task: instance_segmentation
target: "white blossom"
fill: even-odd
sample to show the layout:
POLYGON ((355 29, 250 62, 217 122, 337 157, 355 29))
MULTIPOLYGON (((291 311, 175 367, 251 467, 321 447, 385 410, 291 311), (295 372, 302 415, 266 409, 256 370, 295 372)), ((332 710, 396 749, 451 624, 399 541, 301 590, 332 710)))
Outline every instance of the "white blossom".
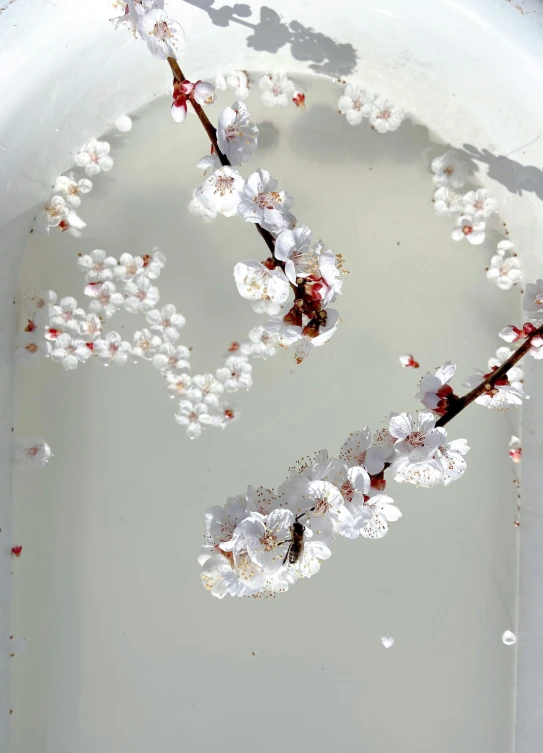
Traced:
POLYGON ((252 374, 252 367, 245 358, 238 356, 230 356, 226 361, 224 367, 218 369, 216 373, 217 380, 222 383, 226 392, 231 392, 243 389, 248 389, 253 385, 252 374))
POLYGON ((452 230, 451 235, 452 239, 456 241, 467 239, 470 244, 475 245, 479 245, 483 243, 485 239, 485 232, 486 226, 485 222, 474 217, 460 216, 456 222, 456 227, 452 230))
POLYGON ((211 374, 207 373, 194 375, 192 379, 192 383, 188 392, 189 398, 195 402, 202 402, 210 407, 217 408, 224 390, 224 385, 211 374))
POLYGON ((306 292, 313 300, 318 301, 324 309, 331 303, 335 301, 342 291, 343 282, 341 278, 341 272, 338 266, 338 258, 331 250, 327 249, 321 241, 317 241, 313 247, 318 259, 318 269, 311 273, 305 280, 305 288, 306 292))
POLYGON ((103 360, 112 362, 118 365, 124 365, 127 361, 132 345, 128 342, 123 340, 119 333, 112 331, 107 334, 104 339, 97 340, 94 344, 94 351, 97 356, 103 360))
POLYGON ((194 197, 207 209, 215 213, 219 213, 229 217, 234 216, 237 212, 238 206, 241 200, 244 187, 244 183, 243 179, 235 169, 227 166, 218 169, 211 175, 205 179, 201 186, 197 189, 194 197))
MULTIPOLYGON (((190 375, 183 373, 178 374, 171 372, 166 372, 167 386, 168 391, 172 393, 172 397, 179 396, 187 396, 192 384, 192 379, 190 375)), ((201 396, 198 396, 198 403, 200 401, 201 396)))
POLYGON ((102 330, 102 320, 96 314, 90 313, 79 321, 79 328, 78 332, 81 338, 89 342, 93 342, 100 338, 102 330))
POLYGON ((87 285, 84 290, 85 294, 92 299, 89 305, 90 310, 94 313, 103 315, 106 319, 111 318, 119 309, 123 305, 124 299, 123 295, 117 292, 115 284, 110 281, 106 281, 102 283, 96 283, 92 282, 87 285))
POLYGON ((250 114, 243 102, 237 101, 230 107, 224 108, 219 115, 217 127, 217 139, 219 148, 233 166, 237 166, 249 160, 252 153, 257 147, 259 130, 251 120, 250 114))
POLYGON ((434 159, 431 164, 431 169, 434 174, 433 179, 434 184, 439 187, 442 186, 449 187, 457 190, 463 187, 468 178, 468 170, 465 162, 456 151, 447 151, 442 155, 434 159))
POLYGON ((543 322, 543 280, 539 279, 534 283, 527 283, 525 293, 523 299, 523 304, 524 312, 527 318, 535 323, 540 324, 543 322))
POLYGON ((508 290, 518 283, 522 281, 522 274, 520 262, 516 256, 504 258, 502 255, 496 254, 490 259, 490 266, 487 270, 486 275, 488 280, 494 283, 502 290, 508 290))
MULTIPOLYGON (((393 499, 384 494, 376 494, 368 499, 364 506, 366 514, 366 519, 360 530, 360 535, 366 538, 377 539, 382 538, 388 531, 389 527, 388 523, 398 521, 402 516, 401 510, 393 504, 393 499)), ((361 524, 364 520, 364 516, 361 516, 361 524)))
POLYGON ((195 85, 192 95, 195 101, 202 106, 211 106, 216 100, 215 88, 211 83, 204 81, 198 81, 195 85))
POLYGON ((459 216, 463 213, 463 196, 457 193, 447 186, 443 185, 436 190, 433 197, 434 211, 437 215, 444 216, 451 218, 455 218, 459 216))
POLYGON ((364 117, 369 117, 372 111, 375 95, 365 90, 358 84, 347 83, 343 94, 338 101, 338 111, 346 116, 347 122, 351 125, 358 125, 364 117))
POLYGON ((287 348, 299 341, 302 337, 302 331, 301 327, 286 324, 281 318, 273 318, 261 325, 263 333, 272 338, 280 347, 287 348))
POLYGON ((75 155, 74 161, 77 166, 83 167, 87 176, 92 177, 101 173, 111 170, 114 164, 113 160, 109 155, 111 145, 107 142, 102 142, 92 139, 75 155))
POLYGON ((422 404, 428 409, 439 415, 443 415, 447 412, 449 398, 454 394, 452 388, 448 384, 454 375, 457 366, 447 361, 443 366, 438 369, 434 374, 428 374, 423 377, 419 385, 419 390, 415 398, 421 400, 422 404))
POLYGON ((166 256, 156 247, 152 249, 152 256, 146 254, 143 258, 144 264, 142 274, 152 280, 157 279, 160 275, 162 270, 166 264, 166 256))
POLYGON ((113 257, 108 257, 105 251, 97 249, 92 251, 90 255, 84 255, 79 257, 77 262, 78 266, 85 274, 86 281, 100 281, 111 280, 113 276, 113 272, 117 266, 117 260, 113 257))
POLYGON ((189 202, 188 207, 189 212, 194 216, 201 217, 207 224, 215 220, 217 216, 217 212, 206 207, 197 197, 197 193, 198 189, 194 189, 191 201, 189 202))
POLYGON ((406 413, 398 414, 392 414, 389 421, 389 429, 391 436, 395 438, 396 442, 394 447, 395 455, 391 465, 391 471, 394 475, 395 480, 401 483, 409 483, 425 487, 430 487, 443 482, 443 471, 436 457, 436 452, 440 444, 444 442, 446 431, 442 428, 435 428, 435 415, 430 412, 421 412, 415 419, 406 413))
POLYGON ((249 335, 250 343, 242 343, 240 347, 241 354, 250 355, 259 358, 265 358, 275 355, 279 346, 278 336, 269 334, 262 324, 250 330, 249 335))
POLYGON ((134 333, 131 351, 132 355, 142 358, 146 360, 151 360, 157 353, 159 346, 162 345, 162 340, 158 335, 151 333, 147 328, 134 333))
POLYGON ((383 446, 372 446, 372 433, 366 426, 362 431, 358 431, 352 432, 342 446, 339 457, 349 468, 354 467, 364 467, 369 474, 374 475, 378 474, 382 472, 385 464, 393 454, 393 439, 391 444, 388 448, 383 446))
POLYGON ((485 220, 498 211, 498 204, 495 198, 491 197, 486 189, 481 188, 474 191, 468 192, 462 196, 462 214, 472 217, 474 221, 481 220, 485 220))
MULTIPOLYGON (((489 370, 494 371, 500 367, 510 358, 514 351, 506 346, 502 346, 498 348, 494 357, 489 358, 488 365, 489 370)), ((514 365, 507 373, 508 378, 512 384, 523 382, 524 374, 522 367, 518 364, 514 365)))
POLYGON ((182 399, 179 403, 178 411, 175 415, 177 422, 181 425, 186 427, 187 436, 191 439, 201 436, 203 427, 214 423, 213 416, 210 412, 210 406, 203 403, 194 403, 189 400, 182 399))
POLYGON ((82 235, 81 231, 86 227, 86 222, 73 210, 71 210, 66 218, 61 221, 58 227, 61 232, 65 232, 79 239, 82 235))
MULTIPOLYGON (((524 394, 522 381, 524 373, 520 367, 514 366, 490 389, 486 390, 483 394, 476 398, 475 402, 494 410, 506 410, 512 405, 521 405, 524 394)), ((464 382, 464 386, 471 390, 478 386, 491 376, 493 372, 503 364, 513 352, 505 346, 496 350, 496 356, 488 360, 488 374, 477 369, 475 374, 467 378, 464 382)))
POLYGON ((137 30, 141 37, 147 44, 149 50, 153 56, 158 59, 166 59, 170 57, 177 59, 178 54, 182 53, 185 49, 184 31, 179 23, 169 18, 166 12, 161 8, 156 8, 143 14, 138 21, 137 30))
POLYGON ((196 165, 198 168, 204 170, 204 177, 208 172, 209 170, 214 171, 222 166, 219 158, 213 146, 211 153, 206 155, 199 160, 196 165))
POLYGON ((157 288, 152 286, 148 277, 142 274, 133 280, 126 283, 124 288, 126 296, 124 300, 124 306, 126 310, 132 313, 141 312, 145 312, 155 308, 159 300, 159 292, 157 288))
POLYGON ((501 240, 497 245, 497 254, 501 256, 505 256, 511 254, 514 247, 514 245, 511 241, 505 240, 501 240))
POLYGON ((140 256, 133 257, 130 253, 123 253, 120 258, 117 266, 114 271, 114 276, 119 280, 126 282, 131 281, 136 276, 143 273, 144 265, 144 259, 140 256))
POLYGON ((218 74, 215 81, 216 87, 221 90, 232 89, 237 100, 241 100, 246 99, 249 95, 249 81, 246 72, 241 70, 235 70, 225 76, 221 73, 218 74))
POLYGON ((264 106, 269 107, 279 106, 286 107, 294 94, 296 87, 293 81, 289 79, 286 73, 280 72, 263 75, 259 80, 259 87, 261 91, 261 101, 264 106))
POLYGON ((288 488, 285 492, 288 508, 298 516, 302 513, 306 513, 302 521, 304 526, 312 531, 313 535, 327 545, 333 541, 341 529, 351 527, 353 523, 352 516, 345 504, 339 489, 332 483, 322 480, 317 480, 308 482, 302 495, 294 493, 289 499, 288 488))
POLYGON ((401 108, 390 101, 383 97, 377 97, 373 103, 369 118, 370 123, 375 130, 381 134, 397 130, 406 116, 406 112, 401 108))
POLYGON ((305 335, 298 341, 295 353, 296 364, 300 364, 308 355, 311 350, 315 347, 319 347, 327 343, 336 332, 339 321, 339 315, 337 311, 333 309, 327 309, 327 320, 325 325, 320 327, 319 334, 315 336, 311 336, 305 335))
POLYGON ((153 365, 158 369, 163 372, 186 369, 190 368, 190 350, 185 346, 176 346, 169 342, 165 342, 158 347, 158 351, 152 358, 153 365))
POLYGON ((283 271, 278 267, 271 269, 256 260, 246 260, 234 265, 234 277, 238 291, 243 298, 250 300, 263 299, 273 301, 280 304, 286 301, 290 292, 290 285, 283 271))
POLYGON ((283 567, 283 563, 288 551, 292 525, 295 521, 294 515, 290 510, 277 508, 271 511, 269 515, 264 516, 257 512, 253 512, 239 524, 239 532, 245 539, 244 544, 251 560, 267 575, 272 575, 283 567))
POLYGON ((14 452, 14 458, 15 462, 18 466, 36 469, 43 468, 53 455, 50 447, 41 436, 32 437, 17 438, 15 443, 14 452))
POLYGON ((294 203, 294 199, 285 191, 277 191, 278 183, 267 171, 259 169, 250 175, 243 187, 242 197, 237 207, 237 212, 241 218, 248 222, 258 223, 263 227, 273 233, 278 234, 283 230, 292 227, 296 220, 289 210, 294 203))
POLYGON ((62 332, 79 333, 80 321, 85 317, 85 313, 83 309, 78 307, 76 299, 69 296, 61 299, 58 304, 50 306, 49 311, 49 326, 62 332))
POLYGON ((442 468, 443 476, 443 484, 446 486, 461 477, 465 472, 467 466, 464 457, 470 449, 465 439, 458 439, 446 444, 441 445, 438 449, 437 458, 442 468))
POLYGON ((251 303, 251 307, 254 312, 258 314, 265 314, 274 317, 282 311, 282 305, 277 303, 273 301, 269 301, 262 299, 251 303))
POLYGON ((160 332, 161 336, 167 340, 174 342, 179 338, 180 334, 179 329, 185 325, 185 319, 181 314, 177 313, 175 305, 168 304, 160 309, 152 309, 146 313, 146 320, 150 325, 151 329, 160 332))
POLYGON ((67 204, 71 207, 78 209, 81 204, 81 195, 85 195, 91 191, 93 186, 92 182, 86 178, 78 179, 75 174, 72 172, 67 175, 63 175, 58 177, 53 188, 54 193, 63 195, 67 204))
POLYGON ((285 262, 285 275, 292 284, 296 284, 296 278, 304 278, 316 273, 319 268, 319 252, 312 247, 312 234, 308 226, 302 225, 292 230, 284 230, 276 237, 274 254, 276 259, 285 262))
POLYGON ((62 222, 66 220, 70 212, 70 208, 62 196, 54 195, 43 208, 36 218, 34 228, 37 234, 42 235, 48 234, 51 228, 58 227, 62 222))
POLYGON ((53 360, 61 364, 65 370, 73 370, 77 368, 79 364, 87 361, 92 354, 90 349, 84 341, 78 338, 74 338, 66 332, 59 335, 54 342, 50 355, 53 360))

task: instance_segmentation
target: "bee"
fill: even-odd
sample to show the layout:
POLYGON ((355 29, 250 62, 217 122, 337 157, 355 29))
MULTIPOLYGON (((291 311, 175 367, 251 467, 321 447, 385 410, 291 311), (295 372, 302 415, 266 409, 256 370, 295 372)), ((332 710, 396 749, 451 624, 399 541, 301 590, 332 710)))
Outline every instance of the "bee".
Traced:
POLYGON ((289 546, 283 561, 283 566, 288 560, 289 564, 294 564, 302 557, 304 549, 304 538, 305 526, 296 519, 291 528, 291 537, 289 546))

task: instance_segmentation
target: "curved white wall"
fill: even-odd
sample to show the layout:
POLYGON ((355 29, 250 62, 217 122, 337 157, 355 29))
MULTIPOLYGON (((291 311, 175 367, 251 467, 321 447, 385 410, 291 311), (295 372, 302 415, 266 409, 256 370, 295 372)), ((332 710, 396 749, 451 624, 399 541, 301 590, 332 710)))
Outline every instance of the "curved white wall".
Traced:
MULTIPOLYGON (((251 16, 232 18, 228 5, 210 0, 169 1, 170 12, 184 25, 189 46, 181 64, 188 75, 214 73, 218 66, 256 69, 285 68, 297 73, 317 69, 341 75, 356 74, 366 85, 398 102, 453 145, 475 146, 489 175, 481 179, 492 185, 512 234, 522 251, 528 277, 540 275, 543 183, 543 12, 538 2, 497 0, 387 0, 386 4, 367 0, 341 0, 332 5, 324 0, 270 0, 274 10, 251 1, 251 16)), ((125 30, 115 32, 107 20, 111 14, 105 2, 75 3, 71 0, 14 0, 0 4, 0 88, 3 104, 0 114, 0 249, 3 261, 0 296, 2 419, 0 423, 0 481, 3 491, 0 510, 2 552, 10 540, 11 488, 8 448, 11 441, 11 347, 13 332, 12 295, 34 205, 46 197, 52 179, 68 167, 75 149, 91 135, 98 135, 120 115, 133 109, 171 86, 167 66, 155 60, 125 30)), ((543 662, 538 644, 538 603, 543 603, 540 557, 536 547, 542 525, 537 505, 537 468, 543 442, 538 420, 543 407, 534 376, 528 375, 531 415, 525 422, 523 477, 523 507, 530 509, 522 528, 517 753, 533 753, 541 743, 542 727, 538 714, 543 702, 543 662)), ((0 750, 8 752, 9 674, 7 642, 9 636, 10 558, 0 558, 0 750)))

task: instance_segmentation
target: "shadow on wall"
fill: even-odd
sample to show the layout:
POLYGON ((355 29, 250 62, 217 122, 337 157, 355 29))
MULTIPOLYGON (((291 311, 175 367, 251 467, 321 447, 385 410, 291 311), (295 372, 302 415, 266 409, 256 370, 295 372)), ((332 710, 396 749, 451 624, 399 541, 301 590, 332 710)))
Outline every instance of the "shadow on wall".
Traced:
POLYGON ((489 177, 500 183, 509 191, 520 196, 525 192, 532 192, 541 200, 543 200, 543 169, 533 166, 525 166, 505 155, 496 155, 485 149, 481 150, 470 144, 463 144, 463 150, 459 150, 463 156, 480 163, 487 164, 489 177))
POLYGON ((296 21, 284 22, 276 11, 266 6, 260 7, 260 17, 257 23, 250 5, 238 3, 214 8, 215 0, 185 0, 185 2, 201 9, 207 13, 212 23, 218 26, 227 27, 232 23, 247 27, 252 32, 247 38, 247 45, 255 50, 275 53, 283 46, 289 44, 293 58, 300 61, 308 61, 310 70, 336 77, 352 73, 356 68, 357 57, 354 47, 350 44, 342 44, 296 21))

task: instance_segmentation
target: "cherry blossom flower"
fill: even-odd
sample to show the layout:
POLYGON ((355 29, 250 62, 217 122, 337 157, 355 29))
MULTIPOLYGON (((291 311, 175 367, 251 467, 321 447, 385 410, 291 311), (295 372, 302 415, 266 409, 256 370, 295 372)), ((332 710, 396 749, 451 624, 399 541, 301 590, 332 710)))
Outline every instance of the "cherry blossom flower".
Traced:
POLYGON ((15 358, 20 361, 34 367, 38 366, 43 356, 49 356, 51 349, 51 344, 44 338, 43 331, 34 330, 30 332, 24 332, 17 335, 15 343, 16 347, 15 352, 15 358))
POLYGON ((86 224, 80 216, 73 210, 69 212, 68 216, 59 223, 58 227, 61 232, 65 232, 79 239, 82 235, 81 231, 86 227, 86 224))
POLYGON ((203 157, 197 162, 196 166, 200 169, 204 170, 204 177, 209 170, 214 171, 221 167, 221 163, 215 150, 213 146, 211 152, 211 153, 203 157))
POLYGON ((456 222, 456 227, 452 230, 451 235, 452 239, 456 241, 467 239, 470 244, 475 245, 479 245, 483 243, 485 239, 485 231, 486 225, 484 221, 474 218, 466 216, 460 216, 456 222))
POLYGON ((472 217, 474 221, 481 220, 485 220, 498 210, 498 202, 492 197, 491 197, 486 189, 481 188, 475 191, 471 191, 463 195, 462 200, 462 214, 472 217))
POLYGON ((142 274, 152 280, 157 279, 166 265, 166 256, 160 251, 158 247, 154 247, 152 250, 152 256, 147 254, 142 257, 144 264, 142 274))
POLYGON ((286 107, 297 89, 293 81, 289 79, 286 73, 281 72, 277 73, 267 74, 261 77, 259 81, 259 87, 261 91, 261 101, 264 106, 269 107, 279 106, 286 107))
POLYGON ((192 96, 197 103, 203 106, 211 106, 216 100, 216 95, 215 88, 211 83, 204 81, 197 81, 194 87, 192 96))
POLYGON ((244 183, 243 179, 235 169, 227 166, 218 169, 211 175, 205 179, 203 183, 196 191, 195 198, 199 200, 204 207, 212 212, 219 213, 227 217, 234 216, 237 212, 244 188, 244 183))
POLYGON ((449 403, 449 399, 455 394, 449 384, 448 384, 454 375, 457 366, 448 361, 442 366, 433 374, 428 374, 423 377, 419 385, 419 391, 414 397, 420 400, 425 407, 438 415, 444 415, 447 411, 449 403))
POLYGON ((305 93, 301 91, 297 90, 294 94, 292 98, 293 103, 300 109, 305 109, 306 104, 305 103, 305 93))
POLYGON ((126 296, 124 300, 124 306, 126 310, 132 313, 136 313, 140 311, 145 312, 155 308, 159 300, 159 293, 158 288, 152 286, 148 277, 142 274, 137 277, 133 280, 126 283, 124 288, 126 296))
POLYGON ((520 463, 522 455, 521 439, 513 434, 509 443, 509 449, 508 454, 512 461, 516 464, 520 463))
POLYGON ((258 358, 265 358, 275 355, 279 346, 278 340, 278 336, 269 334, 262 324, 250 330, 249 335, 250 343, 242 343, 240 347, 240 351, 243 355, 252 356, 258 358))
MULTIPOLYGON (((172 397, 179 396, 187 396, 192 384, 192 380, 191 376, 185 373, 177 374, 170 372, 166 372, 167 386, 168 391, 172 393, 172 397)), ((201 397, 199 394, 196 402, 200 402, 201 397)))
POLYGON ((312 531, 313 535, 327 545, 333 541, 341 529, 352 527, 354 522, 351 514, 345 505, 344 500, 338 488, 328 481, 316 480, 307 484, 303 495, 293 494, 289 499, 287 491, 287 500, 288 508, 296 515, 306 513, 302 521, 304 526, 312 531))
POLYGON ((82 147, 81 151, 75 155, 74 161, 77 166, 83 167, 87 176, 92 177, 101 173, 111 170, 114 165, 113 159, 109 156, 110 148, 110 144, 104 141, 102 142, 93 139, 82 147))
POLYGON ((117 266, 114 271, 114 276, 118 279, 125 282, 131 281, 135 277, 143 272, 144 264, 144 259, 140 256, 133 257, 132 254, 124 253, 120 258, 117 266))
MULTIPOLYGON (((516 342, 522 339, 532 336, 536 329, 534 325, 528 322, 523 325, 521 330, 511 324, 500 331, 499 336, 507 342, 516 342)), ((543 338, 537 336, 532 338, 532 343, 539 347, 543 342, 543 338)))
POLYGON ((443 475, 443 485, 447 486, 454 481, 459 479, 465 472, 467 466, 464 457, 470 449, 465 439, 458 439, 446 444, 440 445, 436 454, 437 459, 441 466, 443 475))
POLYGON ((200 436, 204 427, 213 423, 213 417, 210 411, 210 406, 203 403, 194 403, 189 400, 182 399, 179 403, 178 411, 175 415, 177 422, 181 425, 186 427, 187 436, 192 439, 200 436))
POLYGON ((54 193, 63 195, 67 204, 71 207, 78 209, 81 204, 81 195, 89 193, 92 189, 93 185, 91 181, 84 178, 78 180, 75 174, 72 172, 67 175, 63 175, 58 177, 53 188, 54 193))
POLYGON ((117 267, 117 260, 113 257, 108 257, 105 251, 96 249, 92 251, 90 255, 84 255, 78 258, 77 265, 85 274, 86 281, 100 281, 111 280, 113 276, 113 272, 117 267))
POLYGON ((94 351, 97 356, 103 360, 114 363, 118 365, 124 365, 127 361, 132 345, 128 342, 123 340, 119 333, 113 331, 108 333, 104 339, 97 340, 94 344, 94 351))
MULTIPOLYGON (((393 499, 383 494, 377 494, 367 500, 364 505, 366 512, 366 521, 360 530, 360 535, 366 538, 377 539, 381 538, 386 535, 389 529, 389 522, 394 522, 398 520, 402 517, 401 511, 393 503, 393 499)), ((362 522, 365 519, 361 517, 362 522)))
POLYGON ((35 469, 43 468, 53 455, 50 447, 41 436, 17 438, 14 449, 14 459, 16 464, 21 467, 25 467, 35 469))
POLYGON ((238 356, 231 356, 226 360, 225 367, 219 368, 216 372, 216 377, 218 381, 222 383, 226 392, 231 392, 243 389, 248 389, 253 385, 252 372, 252 367, 245 358, 238 356))
POLYGON ((119 309, 123 304, 125 299, 122 294, 117 292, 115 284, 110 281, 106 281, 102 283, 98 282, 92 282, 87 285, 84 290, 85 294, 92 299, 89 305, 91 312, 102 315, 107 319, 111 318, 119 309))
POLYGON ((369 117, 372 111, 375 98, 373 94, 364 90, 360 85, 348 83, 345 87, 344 93, 340 98, 338 102, 338 110, 341 114, 345 114, 347 122, 351 125, 358 125, 364 117, 369 117))
POLYGON ((281 318, 273 318, 261 325, 263 333, 269 336, 282 348, 287 348, 299 341, 302 337, 302 328, 300 327, 286 324, 281 318))
POLYGON ((288 551, 292 526, 295 521, 294 515, 290 510, 277 508, 271 511, 269 515, 264 516, 256 512, 250 513, 239 525, 239 533, 245 537, 245 545, 250 559, 267 575, 272 575, 283 567, 283 562, 288 551))
POLYGON ((217 140, 221 152, 226 155, 232 165, 237 166, 249 160, 252 153, 257 147, 259 130, 251 120, 250 114, 243 102, 237 101, 230 107, 224 108, 219 115, 217 129, 217 140))
POLYGON ((539 279, 534 283, 527 283, 525 293, 523 299, 523 306, 526 317, 533 322, 540 324, 543 322, 543 280, 539 279))
POLYGON ((224 391, 224 385, 211 374, 194 375, 191 386, 188 392, 189 399, 193 400, 193 402, 201 402, 216 409, 219 405, 220 399, 224 391))
POLYGON ((342 291, 343 282, 341 278, 341 271, 338 265, 338 258, 331 250, 326 249, 322 241, 318 241, 314 244, 313 249, 318 259, 318 269, 311 273, 304 281, 306 294, 314 300, 319 302, 324 308, 336 300, 342 291))
POLYGON ((273 233, 277 234, 295 224, 295 217, 288 211, 294 203, 292 196, 285 191, 277 191, 278 183, 267 171, 259 169, 248 178, 243 188, 242 197, 237 207, 237 212, 241 218, 248 222, 258 223, 263 227, 273 233))
POLYGON ((463 196, 457 193, 447 186, 443 185, 436 190, 433 197, 434 211, 437 215, 444 216, 451 218, 455 218, 463 214, 463 196))
POLYGON ((273 301, 280 304, 286 301, 290 292, 290 286, 284 272, 278 267, 271 269, 256 260, 246 260, 234 265, 234 277, 238 291, 242 297, 249 300, 262 299, 273 301))
POLYGON ((102 330, 102 320, 95 314, 89 312, 83 319, 79 321, 79 328, 78 333, 81 338, 89 342, 93 342, 100 338, 102 330))
POLYGON ((170 342, 166 342, 158 347, 158 353, 153 356, 152 360, 154 367, 163 372, 190 368, 189 357, 190 359, 190 350, 185 346, 175 346, 170 342))
POLYGON ((49 325, 50 327, 63 332, 79 333, 80 321, 85 317, 85 313, 83 309, 78 307, 76 299, 72 297, 65 297, 60 300, 58 304, 52 305, 49 310, 49 325))
POLYGON ((397 440, 394 447, 395 457, 391 464, 391 470, 394 475, 395 480, 401 483, 410 483, 420 486, 432 486, 438 483, 442 483, 442 470, 435 456, 437 448, 443 443, 446 433, 443 428, 435 428, 435 415, 430 412, 421 412, 415 419, 406 413, 391 415, 389 421, 389 433, 397 440))
POLYGON ((147 328, 134 333, 133 342, 131 350, 132 355, 133 355, 146 360, 150 360, 157 354, 159 346, 162 345, 162 340, 158 335, 151 333, 147 328))
POLYGON ((382 446, 372 446, 372 435, 369 429, 366 427, 361 431, 352 432, 342 446, 339 457, 349 468, 354 467, 364 467, 369 474, 374 475, 381 473, 383 471, 385 464, 394 455, 393 445, 395 441, 393 437, 388 447, 382 446))
POLYGON ((497 255, 505 256, 513 253, 514 244, 510 241, 506 240, 501 240, 497 245, 497 255))
POLYGON ((241 70, 236 70, 226 75, 226 76, 221 73, 217 75, 215 82, 216 87, 221 90, 232 89, 237 100, 245 100, 249 95, 249 81, 246 72, 241 70))
POLYGON ((189 202, 188 207, 189 212, 194 216, 201 217, 207 224, 215 220, 217 216, 217 212, 206 207, 197 197, 197 193, 198 189, 194 189, 191 201, 189 202))
POLYGON ((56 338, 50 354, 52 359, 62 365, 65 370, 75 370, 79 364, 87 361, 92 354, 85 341, 77 338, 72 338, 70 334, 66 333, 62 333, 56 338))
POLYGON ((184 32, 179 23, 169 18, 165 11, 161 8, 157 8, 142 14, 138 22, 137 30, 141 37, 147 44, 149 50, 153 56, 158 59, 166 59, 170 57, 177 59, 178 55, 185 50, 184 32))
POLYGON ((468 178, 468 172, 467 165, 457 152, 451 150, 434 159, 431 164, 431 169, 434 174, 433 179, 434 184, 439 187, 443 186, 452 188, 457 190, 463 187, 468 178))
MULTIPOLYGON (((494 410, 506 410, 512 405, 521 405, 524 394, 522 382, 523 372, 520 367, 514 366, 490 389, 480 396, 476 398, 475 402, 494 410)), ((512 353, 511 349, 504 346, 496 350, 496 357, 489 359, 488 366, 489 372, 485 374, 481 371, 477 370, 475 374, 467 378, 463 384, 471 390, 483 383, 492 373, 504 363, 512 353)))
POLYGON ((160 332, 161 336, 167 340, 174 342, 179 338, 180 334, 179 329, 185 325, 185 319, 182 315, 177 313, 175 305, 168 304, 160 309, 152 309, 146 313, 146 319, 152 329, 160 332))
POLYGON ((373 102, 369 118, 370 123, 376 131, 383 134, 389 132, 397 130, 406 116, 406 112, 401 108, 390 101, 383 97, 377 97, 373 102))
POLYGON ((399 357, 400 364, 405 368, 409 367, 412 368, 419 368, 419 363, 415 360, 413 356, 409 354, 401 355, 399 357))
POLYGON ((490 266, 486 272, 487 279, 491 282, 495 283, 500 290, 508 290, 521 281, 522 277, 521 265, 517 257, 513 256, 505 258, 501 255, 497 254, 492 257, 490 261, 490 266))
POLYGON ((308 226, 302 225, 292 230, 283 230, 276 238, 274 255, 276 259, 285 262, 285 275, 292 284, 296 284, 297 278, 304 278, 316 273, 319 268, 319 253, 312 246, 312 234, 308 226))
POLYGON ((298 365, 306 358, 314 347, 319 347, 327 343, 336 332, 339 321, 339 315, 337 311, 333 309, 327 309, 327 320, 325 325, 320 327, 319 334, 315 336, 305 334, 298 342, 295 353, 295 360, 298 365))
POLYGON ((66 220, 70 212, 70 208, 62 196, 54 195, 48 202, 36 218, 34 225, 34 229, 38 235, 44 235, 49 234, 50 229, 59 226, 62 221, 66 220))

